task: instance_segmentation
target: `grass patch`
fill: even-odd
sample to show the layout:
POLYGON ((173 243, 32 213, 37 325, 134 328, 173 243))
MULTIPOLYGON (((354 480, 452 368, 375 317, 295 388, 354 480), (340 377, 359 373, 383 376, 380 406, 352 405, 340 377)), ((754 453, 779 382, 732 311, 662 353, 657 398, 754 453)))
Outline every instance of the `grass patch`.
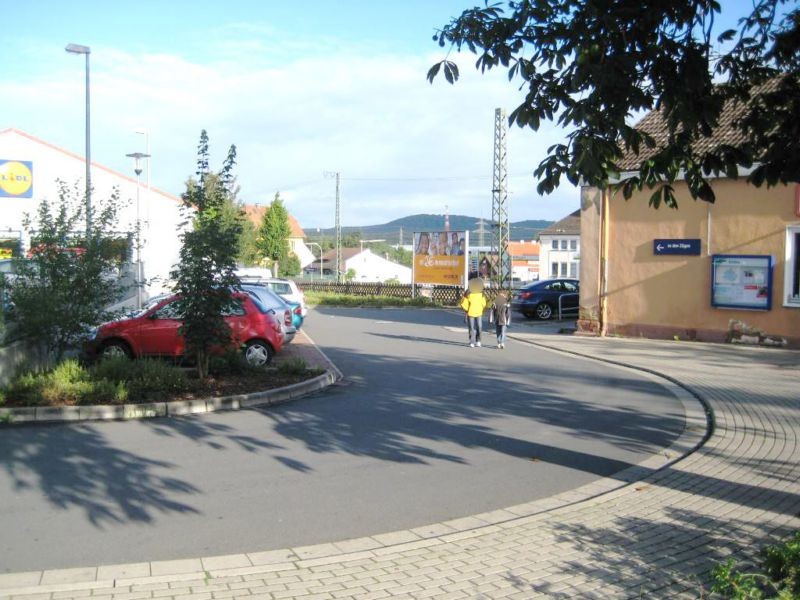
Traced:
POLYGON ((306 291, 305 296, 307 304, 314 305, 381 308, 386 307, 435 307, 440 308, 444 306, 429 299, 420 295, 415 298, 400 298, 385 296, 377 296, 373 295, 367 296, 324 292, 306 291))

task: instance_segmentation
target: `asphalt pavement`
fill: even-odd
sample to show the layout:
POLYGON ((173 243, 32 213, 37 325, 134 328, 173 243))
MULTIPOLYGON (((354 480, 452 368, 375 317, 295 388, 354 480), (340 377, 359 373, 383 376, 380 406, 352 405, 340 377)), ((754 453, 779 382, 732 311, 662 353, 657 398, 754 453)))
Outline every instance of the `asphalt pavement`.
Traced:
MULTIPOLYGON (((301 598, 538 598, 700 597, 707 589, 709 568, 730 555, 752 559, 760 546, 788 535, 800 526, 800 468, 796 459, 799 412, 800 353, 786 350, 666 341, 591 338, 551 333, 562 325, 542 327, 513 324, 507 351, 487 347, 474 350, 498 355, 528 344, 548 352, 556 362, 585 371, 590 363, 600 364, 612 382, 623 373, 634 373, 648 391, 655 380, 668 387, 685 408, 685 425, 669 444, 640 462, 560 493, 497 509, 411 528, 314 545, 183 559, 0 574, 0 598, 65 598, 95 596, 118 598, 182 597, 301 598)), ((400 344, 403 340, 393 333, 382 342, 400 344)), ((357 356, 342 357, 346 366, 355 365, 357 356)), ((350 370, 335 360, 346 381, 350 370)), ((544 456, 544 461, 558 462, 559 456, 544 456)))

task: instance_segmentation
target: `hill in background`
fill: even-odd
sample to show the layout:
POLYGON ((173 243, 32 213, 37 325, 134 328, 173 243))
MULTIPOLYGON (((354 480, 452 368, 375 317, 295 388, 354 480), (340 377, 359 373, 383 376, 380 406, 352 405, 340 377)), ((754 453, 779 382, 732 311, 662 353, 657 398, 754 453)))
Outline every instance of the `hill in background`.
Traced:
MULTIPOLYGON (((403 244, 411 244, 411 235, 417 231, 444 231, 445 216, 441 214, 418 214, 397 219, 381 225, 375 225, 355 227, 342 227, 342 236, 359 232, 361 239, 383 239, 389 244, 401 243, 401 235, 403 244)), ((469 230, 471 245, 490 245, 492 232, 491 223, 487 218, 482 221, 484 244, 481 244, 481 219, 462 215, 449 215, 450 230, 469 230)), ((511 241, 536 240, 540 231, 551 225, 554 221, 540 220, 527 220, 509 223, 511 241)), ((306 230, 307 240, 314 241, 323 238, 329 239, 335 236, 335 228, 325 228, 318 231, 306 230)))

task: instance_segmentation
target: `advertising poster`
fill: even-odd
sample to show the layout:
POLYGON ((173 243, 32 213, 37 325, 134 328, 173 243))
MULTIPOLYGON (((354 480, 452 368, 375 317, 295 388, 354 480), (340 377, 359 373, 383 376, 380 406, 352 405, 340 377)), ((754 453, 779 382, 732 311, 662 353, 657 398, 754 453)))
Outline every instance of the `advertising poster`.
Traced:
POLYGON ((450 285, 463 287, 466 281, 466 274, 468 250, 468 231, 427 231, 414 233, 413 270, 413 283, 426 284, 450 285))
POLYGON ((725 255, 713 255, 712 260, 712 306, 719 307, 769 310, 771 306, 772 274, 771 256, 725 255))
POLYGON ((24 161, 6 160, 0 159, 0 197, 25 198, 31 198, 33 190, 33 166, 31 161, 24 161))

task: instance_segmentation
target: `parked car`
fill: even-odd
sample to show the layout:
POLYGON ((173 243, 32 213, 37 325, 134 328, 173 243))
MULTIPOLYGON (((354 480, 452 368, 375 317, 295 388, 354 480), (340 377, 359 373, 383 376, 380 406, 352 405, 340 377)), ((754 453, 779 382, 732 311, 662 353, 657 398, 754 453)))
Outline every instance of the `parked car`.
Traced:
POLYGON ((534 317, 545 320, 550 319, 554 314, 558 314, 560 300, 562 313, 577 314, 579 303, 579 281, 575 279, 549 279, 535 282, 524 286, 513 292, 511 308, 529 318, 534 317))
MULTIPOLYGON (((89 342, 87 352, 92 356, 110 357, 121 356, 132 358, 156 356, 178 359, 183 357, 185 352, 185 341, 178 331, 183 323, 179 316, 180 296, 172 295, 151 303, 135 316, 106 323, 97 328, 89 342)), ((234 302, 223 317, 231 329, 231 339, 228 347, 241 348, 249 364, 256 366, 264 366, 270 363, 273 357, 284 345, 280 325, 273 312, 264 306, 256 299, 245 293, 234 293, 233 298, 234 302)))
POLYGON ((264 285, 252 283, 243 283, 240 288, 245 292, 258 299, 267 308, 273 310, 276 314, 281 326, 282 332, 284 336, 284 343, 289 344, 294 338, 298 329, 294 319, 294 308, 283 298, 264 285))
POLYGON ((273 278, 257 276, 242 275, 240 278, 243 283, 255 283, 267 286, 274 292, 282 297, 286 300, 300 304, 301 308, 302 317, 305 317, 307 313, 307 308, 303 292, 298 288, 295 282, 289 279, 281 278, 273 278))

